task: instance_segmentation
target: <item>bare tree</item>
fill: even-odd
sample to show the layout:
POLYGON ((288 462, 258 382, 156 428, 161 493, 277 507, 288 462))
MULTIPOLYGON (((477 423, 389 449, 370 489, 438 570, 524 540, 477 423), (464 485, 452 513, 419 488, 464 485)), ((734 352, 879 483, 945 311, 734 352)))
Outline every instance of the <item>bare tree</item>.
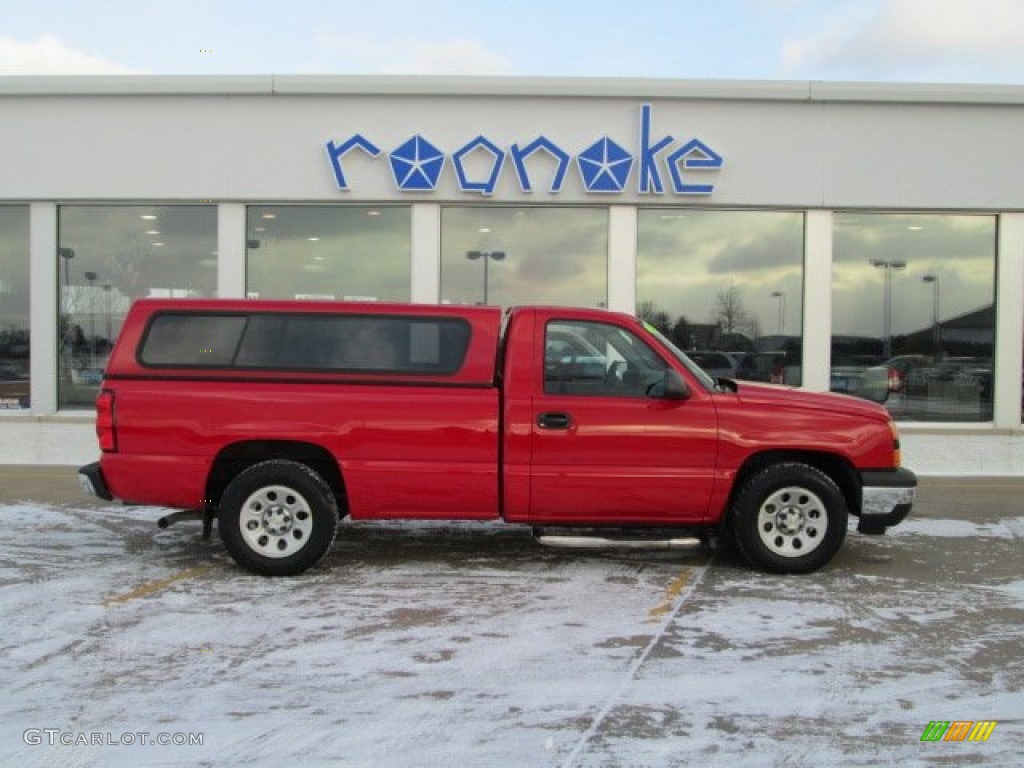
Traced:
POLYGON ((648 300, 640 303, 637 309, 637 316, 642 320, 649 323, 655 327, 665 335, 669 334, 672 323, 671 317, 666 311, 657 309, 653 301, 648 300))
POLYGON ((670 337, 677 346, 681 349, 691 349, 697 346, 697 341, 689 322, 685 315, 681 315, 676 321, 672 327, 670 337))
POLYGON ((716 298, 716 304, 712 318, 719 326, 724 334, 731 335, 749 330, 750 320, 749 313, 744 309, 741 289, 731 284, 728 289, 719 293, 716 298))

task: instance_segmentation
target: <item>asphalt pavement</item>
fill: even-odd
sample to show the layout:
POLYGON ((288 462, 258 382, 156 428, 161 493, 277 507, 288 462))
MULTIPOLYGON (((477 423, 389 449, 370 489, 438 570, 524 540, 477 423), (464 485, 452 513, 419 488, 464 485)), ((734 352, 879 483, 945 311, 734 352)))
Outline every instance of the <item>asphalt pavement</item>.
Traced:
POLYGON ((849 766, 1019 765, 1024 740, 1024 478, 923 479, 912 518, 882 538, 849 532, 843 549, 824 570, 804 576, 774 576, 753 571, 731 551, 595 553, 552 551, 538 546, 525 529, 494 524, 345 524, 324 563, 297 578, 268 580, 238 570, 217 539, 201 542, 197 522, 157 529, 158 508, 113 505, 82 495, 73 467, 0 467, 0 612, 6 623, 0 638, 0 766, 246 765, 375 766, 849 766), (947 722, 955 735, 978 723, 985 740, 929 738, 947 722))

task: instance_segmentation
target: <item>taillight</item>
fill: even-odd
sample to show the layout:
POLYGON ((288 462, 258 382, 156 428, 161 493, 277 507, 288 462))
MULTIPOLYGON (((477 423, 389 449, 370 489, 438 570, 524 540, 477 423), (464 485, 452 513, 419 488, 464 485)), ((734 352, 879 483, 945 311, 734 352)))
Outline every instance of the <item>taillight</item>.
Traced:
POLYGON ((888 371, 888 387, 890 392, 897 392, 901 390, 903 386, 903 375, 897 368, 890 368, 888 371))
POLYGON ((96 401, 96 431, 101 451, 106 452, 114 452, 118 450, 117 446, 114 391, 105 389, 100 391, 96 401))

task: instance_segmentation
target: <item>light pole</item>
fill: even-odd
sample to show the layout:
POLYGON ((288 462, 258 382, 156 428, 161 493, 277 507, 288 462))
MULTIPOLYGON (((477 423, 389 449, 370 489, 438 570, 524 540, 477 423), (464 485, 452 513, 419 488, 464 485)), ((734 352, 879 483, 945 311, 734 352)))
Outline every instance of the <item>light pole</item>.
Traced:
POLYGON ((937 354, 941 346, 941 327, 939 323, 940 311, 940 279, 939 275, 928 274, 922 277, 922 281, 931 284, 933 289, 932 303, 933 339, 934 350, 937 354))
MULTIPOLYGON (((68 301, 69 297, 70 281, 69 272, 70 262, 75 256, 75 250, 69 247, 62 247, 58 249, 59 256, 64 260, 64 277, 65 299, 66 304, 70 305, 70 301, 68 301)), ((70 315, 70 306, 66 308, 70 315)))
POLYGON ((90 367, 95 367, 95 300, 94 285, 98 276, 96 272, 92 271, 85 271, 83 275, 89 284, 89 307, 90 329, 90 367))
POLYGON ((64 338, 66 375, 70 378, 73 364, 73 344, 74 336, 71 327, 70 277, 69 279, 70 262, 75 256, 75 250, 69 247, 60 247, 57 252, 64 265, 64 293, 63 297, 66 322, 66 326, 63 330, 64 338))
POLYGON ((871 266, 885 270, 884 283, 883 316, 883 353, 886 358, 892 357, 892 345, 891 341, 892 329, 892 271, 906 268, 906 260, 888 260, 874 259, 869 261, 871 266))
POLYGON ((479 260, 483 260, 483 305, 488 305, 489 261, 501 261, 505 259, 506 254, 502 251, 479 251, 475 250, 466 252, 466 258, 472 261, 479 260))
POLYGON ((769 295, 773 298, 779 299, 778 312, 778 332, 780 336, 784 335, 785 319, 786 295, 784 291, 774 291, 769 295))
POLYGON ((109 352, 112 346, 112 313, 111 296, 112 286, 108 283, 103 286, 105 298, 106 343, 106 351, 109 352))

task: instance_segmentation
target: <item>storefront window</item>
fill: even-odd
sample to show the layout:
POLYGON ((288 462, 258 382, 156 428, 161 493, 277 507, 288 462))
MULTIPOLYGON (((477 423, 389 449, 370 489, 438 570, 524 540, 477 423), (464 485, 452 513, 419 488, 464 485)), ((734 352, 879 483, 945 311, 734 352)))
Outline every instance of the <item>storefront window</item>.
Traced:
POLYGON ((247 296, 254 298, 361 300, 370 301, 408 301, 411 296, 411 209, 407 206, 249 206, 247 213, 247 296))
POLYGON ((643 209, 638 212, 637 312, 682 348, 711 375, 798 385, 802 379, 803 214, 798 212, 643 209))
POLYGON ((851 393, 884 404, 897 419, 927 421, 985 421, 992 420, 996 219, 992 215, 840 213, 834 219, 833 312, 833 379, 844 378, 851 393), (836 352, 842 348, 846 354, 843 366, 836 366, 836 352))
POLYGON ((59 243, 57 260, 60 313, 58 332, 59 405, 64 406, 93 406, 106 361, 131 301, 143 297, 194 297, 215 295, 217 282, 217 209, 213 206, 71 206, 58 208, 59 243))
POLYGON ((30 336, 29 281, 30 263, 29 236, 29 210, 27 206, 0 206, 0 411, 29 408, 29 374, 30 336))
POLYGON ((607 301, 608 212, 605 208, 449 207, 442 210, 441 298, 445 303, 501 305, 536 304, 594 307, 605 306, 607 301))

